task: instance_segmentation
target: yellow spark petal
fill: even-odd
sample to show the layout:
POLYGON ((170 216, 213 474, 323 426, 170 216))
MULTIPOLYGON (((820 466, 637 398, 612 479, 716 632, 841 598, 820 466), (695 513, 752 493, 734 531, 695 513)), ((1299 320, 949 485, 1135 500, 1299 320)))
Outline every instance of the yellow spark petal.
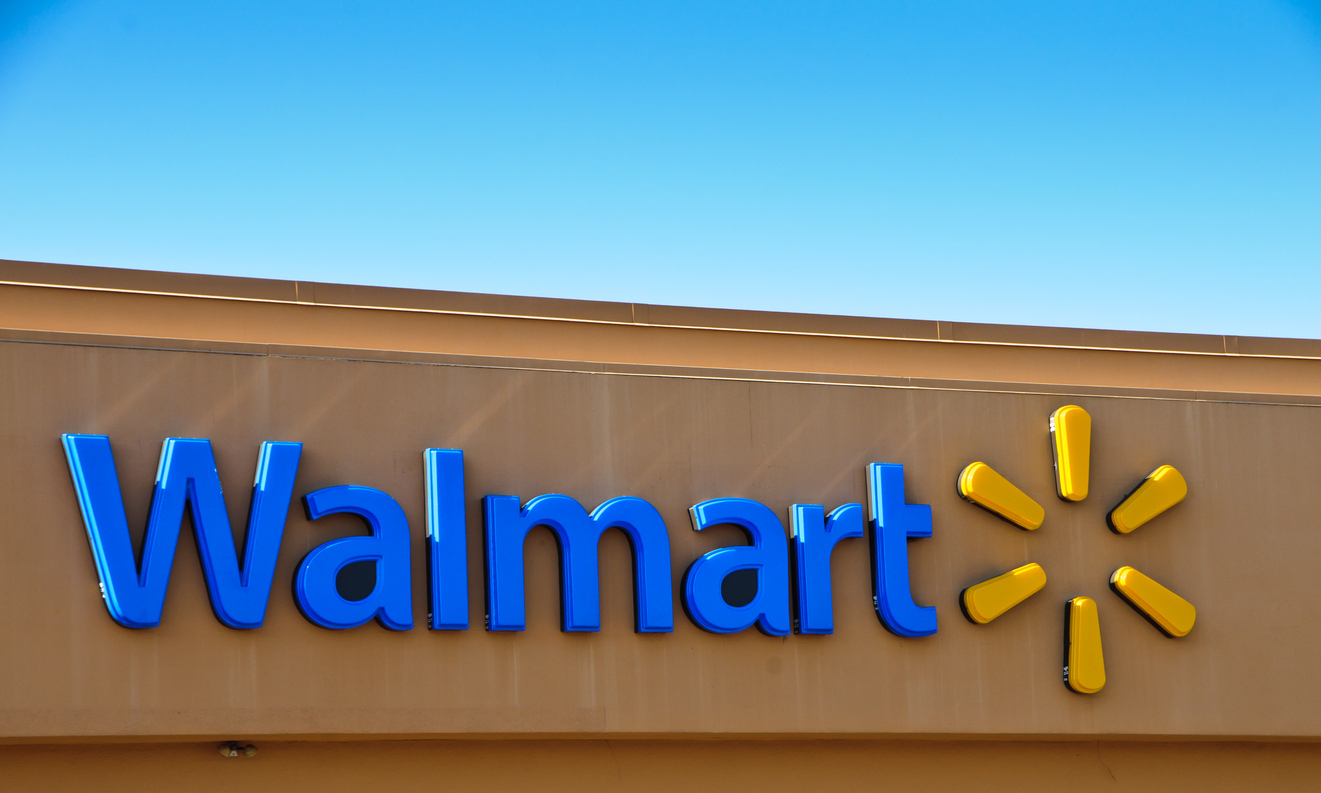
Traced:
POLYGON ((1068 600, 1066 611, 1066 634, 1068 643, 1067 664, 1064 669, 1064 682, 1069 689, 1077 693, 1092 694, 1099 692, 1106 682, 1097 606, 1093 599, 1083 596, 1068 600))
POLYGON ((984 462, 974 462, 963 469, 957 481, 957 488, 960 496, 974 504, 981 507, 1026 530, 1035 530, 1044 522, 1045 512, 1041 506, 984 462))
POLYGON ((1170 465, 1162 465, 1149 474, 1140 485, 1108 514, 1107 523, 1115 533, 1127 534, 1179 503, 1186 497, 1188 490, 1186 481, 1180 472, 1170 465))
POLYGON ((1130 566, 1122 566, 1113 573, 1110 580, 1111 588, 1135 609, 1154 624, 1157 628, 1170 637, 1182 637, 1190 632, 1196 620, 1196 611, 1193 605, 1154 580, 1130 566))
POLYGON ((1081 501, 1087 497, 1089 484, 1089 465, 1091 418, 1087 411, 1076 405, 1067 405, 1056 410, 1050 417, 1050 429, 1052 436, 1052 448, 1055 466, 1057 494, 1061 499, 1069 501, 1081 501))
POLYGON ((989 623, 1043 588, 1047 580, 1044 570, 1038 563, 1030 563, 993 578, 968 587, 961 594, 961 602, 965 615, 973 622, 979 624, 989 623))

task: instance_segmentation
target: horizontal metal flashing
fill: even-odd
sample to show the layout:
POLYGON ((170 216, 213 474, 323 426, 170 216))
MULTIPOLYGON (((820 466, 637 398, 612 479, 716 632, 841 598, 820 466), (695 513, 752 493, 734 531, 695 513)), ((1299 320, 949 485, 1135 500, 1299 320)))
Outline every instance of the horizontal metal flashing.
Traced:
POLYGON ((314 282, 204 275, 0 260, 0 284, 238 301, 284 303, 371 310, 450 314, 761 333, 903 340, 932 342, 1170 353, 1174 354, 1321 359, 1321 340, 1044 327, 703 308, 346 285, 314 282))
POLYGON ((1321 396, 1308 395, 1095 386, 1064 384, 945 379, 691 367, 469 355, 232 342, 222 342, 0 329, 0 343, 38 344, 142 350, 147 351, 313 359, 358 362, 440 366, 599 375, 733 381, 875 388, 1063 396, 1289 406, 1321 406, 1321 396))

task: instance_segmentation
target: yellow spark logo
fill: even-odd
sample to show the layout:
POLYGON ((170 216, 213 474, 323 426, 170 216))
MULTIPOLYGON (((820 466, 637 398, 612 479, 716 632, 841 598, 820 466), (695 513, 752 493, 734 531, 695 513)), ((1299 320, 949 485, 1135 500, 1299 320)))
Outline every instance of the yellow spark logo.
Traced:
MULTIPOLYGON (((1074 692, 1091 695, 1100 691, 1106 683, 1097 605, 1089 596, 1072 597, 1066 604, 1065 639, 1068 648, 1063 681, 1074 692)), ((1084 500, 1088 495, 1091 417, 1083 408, 1071 405, 1059 408, 1049 417, 1058 498, 1075 503, 1084 500)), ((1174 638, 1189 634, 1197 614, 1191 604, 1150 577, 1127 565, 1112 572, 1109 583, 1112 590, 1166 636, 1174 638)), ((963 469, 956 484, 961 497, 1024 530, 1034 531, 1044 523, 1046 509, 985 463, 976 461, 963 469)), ((1047 574, 1039 564, 1031 563, 966 588, 959 596, 964 616, 977 625, 989 623, 1045 587, 1047 574)), ((1188 484, 1174 467, 1164 464, 1149 474, 1107 515, 1106 522, 1114 533, 1127 535, 1185 499, 1188 484)))

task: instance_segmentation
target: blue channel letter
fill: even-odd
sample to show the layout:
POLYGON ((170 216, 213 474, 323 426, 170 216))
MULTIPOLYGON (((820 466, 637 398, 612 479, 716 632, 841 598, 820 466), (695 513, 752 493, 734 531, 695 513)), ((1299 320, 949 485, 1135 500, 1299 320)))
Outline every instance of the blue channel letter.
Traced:
POLYGON ((833 634, 833 607, 831 557, 836 546, 843 539, 864 537, 863 506, 852 502, 839 507, 826 516, 822 506, 794 504, 790 510, 790 519, 795 555, 796 603, 797 613, 796 632, 803 634, 833 634))
POLYGON ((701 531, 715 525, 730 524, 742 529, 749 537, 752 545, 719 548, 701 556, 688 568, 684 583, 684 603, 690 618, 704 630, 717 633, 736 633, 755 625, 765 634, 779 636, 788 635, 791 631, 788 551, 783 525, 772 510, 759 502, 740 498, 719 498, 698 503, 690 511, 694 530, 701 531), (723 597, 722 586, 726 577, 737 570, 757 570, 757 591, 752 600, 744 606, 731 606, 723 597))
POLYGON ((913 637, 932 635, 937 631, 936 609, 932 607, 918 607, 911 596, 907 548, 908 539, 932 537, 932 514, 930 505, 910 505, 905 502, 903 465, 874 463, 867 466, 872 531, 873 571, 875 591, 875 604, 878 615, 887 629, 900 636, 913 637))
POLYGON ((428 627, 432 630, 466 630, 469 626, 468 582, 463 450, 431 448, 424 451, 426 503, 426 531, 428 558, 428 595, 429 608, 428 627))
POLYGON ((129 628, 151 628, 159 625, 185 507, 189 507, 213 613, 223 624, 236 629, 255 629, 263 624, 301 452, 300 443, 266 442, 261 445, 246 534, 243 564, 240 568, 210 440, 169 438, 163 445, 139 568, 131 542, 118 477, 107 435, 64 434, 62 440, 109 612, 115 621, 129 628))
POLYGON ((590 515, 577 501, 565 495, 551 494, 536 497, 521 508, 517 496, 489 495, 484 498, 487 630, 496 631, 525 631, 524 546, 527 534, 536 526, 546 526, 554 533, 559 549, 561 568, 561 628, 565 631, 600 631, 599 541, 608 528, 622 528, 631 545, 634 559, 635 591, 635 632, 672 632, 673 618, 670 548, 667 529, 658 511, 647 501, 633 497, 612 498, 598 506, 590 515))
POLYGON ((346 537, 327 542, 310 551, 299 565, 294 584, 295 600, 304 616, 315 624, 328 629, 348 629, 362 625, 374 618, 384 627, 393 630, 408 630, 413 627, 411 595, 410 544, 409 526, 404 511, 391 496, 375 488, 356 486, 336 486, 315 491, 303 497, 308 518, 313 521, 330 514, 347 513, 361 517, 370 527, 371 535, 346 537), (360 601, 348 601, 340 595, 336 584, 339 571, 350 563, 372 561, 376 567, 376 582, 373 591, 360 601))

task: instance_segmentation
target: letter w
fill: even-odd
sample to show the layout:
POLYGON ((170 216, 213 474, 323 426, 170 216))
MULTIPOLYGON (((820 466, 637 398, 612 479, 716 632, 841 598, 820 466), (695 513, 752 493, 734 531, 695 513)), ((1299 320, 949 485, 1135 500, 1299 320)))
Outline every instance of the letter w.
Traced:
POLYGON ((126 627, 147 628, 159 626, 185 506, 189 507, 213 611, 222 624, 239 629, 258 628, 263 623, 301 451, 301 443, 265 442, 261 447, 250 510, 241 571, 210 440, 170 438, 164 441, 139 568, 131 542, 118 477, 107 435, 64 434, 63 441, 106 602, 113 620, 126 627))

